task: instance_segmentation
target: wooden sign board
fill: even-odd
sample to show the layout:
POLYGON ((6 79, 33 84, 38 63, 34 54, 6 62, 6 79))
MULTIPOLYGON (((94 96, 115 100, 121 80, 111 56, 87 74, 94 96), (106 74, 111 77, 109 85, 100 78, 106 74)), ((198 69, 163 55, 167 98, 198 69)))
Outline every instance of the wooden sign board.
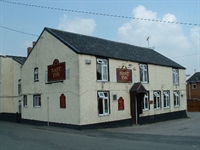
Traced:
POLYGON ((55 81, 65 80, 66 78, 65 71, 66 73, 65 68, 65 62, 59 63, 60 62, 56 59, 55 61, 54 59, 53 65, 49 65, 48 68, 48 82, 55 81))
POLYGON ((132 70, 128 69, 124 69, 126 70, 118 68, 117 67, 116 73, 117 71, 117 82, 122 83, 132 83, 132 70))

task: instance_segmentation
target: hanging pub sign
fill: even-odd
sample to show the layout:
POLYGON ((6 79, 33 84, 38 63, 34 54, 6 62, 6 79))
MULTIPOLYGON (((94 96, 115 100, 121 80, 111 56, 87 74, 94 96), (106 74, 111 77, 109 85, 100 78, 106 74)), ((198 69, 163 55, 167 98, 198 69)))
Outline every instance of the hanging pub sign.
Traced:
POLYGON ((53 63, 53 65, 49 65, 48 68, 48 82, 57 81, 64 80, 66 79, 65 72, 65 62, 59 63, 59 60, 57 59, 55 59, 53 63))
POLYGON ((128 69, 122 69, 124 68, 120 69, 122 68, 118 68, 116 69, 117 75, 117 82, 122 83, 131 83, 132 81, 132 70, 128 69))

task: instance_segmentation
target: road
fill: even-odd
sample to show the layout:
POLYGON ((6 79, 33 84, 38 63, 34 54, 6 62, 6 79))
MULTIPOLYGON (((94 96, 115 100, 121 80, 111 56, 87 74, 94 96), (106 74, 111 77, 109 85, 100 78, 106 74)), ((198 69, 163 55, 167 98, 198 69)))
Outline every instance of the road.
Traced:
POLYGON ((199 139, 194 137, 180 136, 158 135, 144 134, 124 133, 106 132, 98 130, 87 130, 81 131, 69 129, 60 128, 52 127, 42 127, 26 125, 22 124, 12 123, 0 121, 0 150, 100 150, 104 149, 109 150, 144 150, 148 149, 159 150, 200 150, 200 146, 199 139))

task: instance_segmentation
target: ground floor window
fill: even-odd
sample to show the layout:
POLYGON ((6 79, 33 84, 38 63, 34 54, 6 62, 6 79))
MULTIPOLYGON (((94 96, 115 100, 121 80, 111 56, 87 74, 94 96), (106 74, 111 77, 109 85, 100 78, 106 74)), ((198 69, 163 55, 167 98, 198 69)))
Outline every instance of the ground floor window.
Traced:
POLYGON ((180 105, 179 95, 179 91, 174 91, 174 106, 176 107, 180 105))
POLYGON ((143 105, 143 110, 149 110, 149 92, 146 92, 145 96, 144 94, 143 105))
POLYGON ((36 107, 41 107, 41 95, 33 95, 33 106, 36 107))
POLYGON ((109 92, 99 92, 97 93, 98 97, 98 112, 99 116, 106 115, 108 115, 110 112, 110 108, 109 104, 110 106, 109 96, 109 92))
POLYGON ((27 107, 27 95, 24 95, 23 98, 23 106, 26 107, 27 107))
POLYGON ((169 91, 164 91, 163 94, 164 108, 169 108, 170 104, 170 96, 169 91))
POLYGON ((161 107, 161 100, 160 91, 155 91, 154 94, 154 109, 160 109, 161 107))

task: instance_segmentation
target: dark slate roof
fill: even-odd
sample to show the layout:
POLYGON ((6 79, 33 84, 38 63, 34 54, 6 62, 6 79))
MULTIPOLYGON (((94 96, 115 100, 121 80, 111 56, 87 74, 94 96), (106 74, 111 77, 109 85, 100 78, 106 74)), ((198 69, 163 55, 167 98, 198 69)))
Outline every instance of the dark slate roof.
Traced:
POLYGON ((17 62, 22 65, 23 65, 24 61, 25 63, 26 57, 16 56, 12 56, 6 55, 6 57, 10 57, 17 62))
POLYGON ((45 30, 69 47, 75 52, 78 54, 83 54, 92 55, 100 57, 103 57, 117 59, 130 61, 142 63, 152 64, 166 66, 178 68, 185 69, 184 67, 164 56, 157 52, 153 50, 148 48, 140 47, 128 44, 117 42, 112 41, 94 37, 78 34, 68 32, 49 28, 45 28, 44 30, 45 30))
POLYGON ((200 82, 200 72, 197 72, 191 76, 187 81, 188 83, 191 82, 200 82))

